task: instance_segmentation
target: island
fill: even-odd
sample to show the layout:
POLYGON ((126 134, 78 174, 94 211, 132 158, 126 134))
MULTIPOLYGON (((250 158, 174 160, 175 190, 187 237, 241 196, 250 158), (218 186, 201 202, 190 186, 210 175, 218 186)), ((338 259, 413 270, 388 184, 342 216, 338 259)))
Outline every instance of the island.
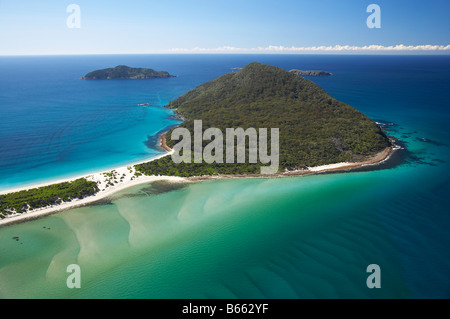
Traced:
MULTIPOLYGON (((273 175, 260 175, 261 163, 188 163, 175 164, 170 155, 174 153, 173 146, 178 142, 171 139, 172 128, 160 137, 160 147, 168 151, 160 157, 146 162, 117 168, 111 171, 95 173, 84 177, 43 186, 26 188, 5 193, 0 192, 0 225, 56 212, 60 210, 87 204, 109 196, 114 192, 141 183, 147 183, 159 180, 166 180, 176 182, 201 179, 239 177, 252 178, 282 177, 296 175, 304 175, 357 168, 364 165, 380 163, 389 157, 393 149, 392 141, 375 122, 354 108, 335 99, 313 82, 286 70, 273 66, 255 62, 249 64, 239 71, 225 74, 199 86, 181 96, 167 105, 183 122, 178 126, 186 128, 193 133, 194 120, 202 120, 202 131, 214 127, 225 132, 226 128, 279 128, 279 170, 273 175)), ((246 149, 246 159, 250 150, 246 149)))
POLYGON ((333 75, 330 73, 325 71, 315 70, 303 70, 293 69, 288 72, 298 75, 305 76, 328 76, 333 75))
POLYGON ((109 68, 93 71, 80 78, 86 80, 91 80, 114 79, 141 79, 164 78, 170 78, 174 76, 165 71, 156 71, 152 69, 142 68, 134 68, 123 65, 120 65, 113 68, 109 68))
MULTIPOLYGON (((280 140, 279 160, 280 166, 279 173, 294 172, 310 172, 309 168, 338 163, 346 163, 350 166, 381 158, 390 151, 391 141, 376 123, 354 108, 333 98, 316 84, 309 80, 277 67, 255 62, 245 66, 242 70, 226 74, 201 85, 168 104, 167 108, 174 109, 185 121, 179 125, 193 132, 195 120, 202 120, 204 131, 209 128, 217 128, 224 132, 229 128, 279 128, 280 140)), ((261 163, 251 164, 185 163, 175 164, 169 156, 158 160, 137 165, 136 169, 146 175, 172 175, 185 177, 223 175, 259 175, 261 163)), ((166 145, 171 148, 177 143, 170 138, 166 138, 166 145)), ((166 134, 170 137, 173 129, 166 134)))

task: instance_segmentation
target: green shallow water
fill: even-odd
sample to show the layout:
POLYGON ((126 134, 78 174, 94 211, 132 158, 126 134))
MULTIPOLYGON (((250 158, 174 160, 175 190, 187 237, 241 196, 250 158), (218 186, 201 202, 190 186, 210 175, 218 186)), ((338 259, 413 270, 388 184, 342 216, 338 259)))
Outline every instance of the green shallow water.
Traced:
MULTIPOLYGON (((403 166, 394 170, 324 175, 277 179, 242 179, 207 181, 185 184, 158 184, 137 186, 118 193, 107 202, 87 207, 74 209, 33 221, 0 229, 1 252, 0 267, 0 297, 7 298, 297 298, 406 298, 416 296, 411 281, 414 277, 407 270, 415 254, 403 249, 405 245, 420 245, 420 238, 428 228, 422 231, 410 225, 413 216, 406 214, 395 204, 398 197, 404 195, 405 189, 397 186, 400 181, 404 185, 415 185, 420 181, 419 174, 411 175, 412 167, 403 166), (368 289, 366 285, 366 266, 374 263, 380 265, 382 272, 382 289, 368 289), (69 289, 66 285, 66 266, 74 263, 81 266, 82 289, 69 289), (19 241, 13 240, 12 236, 19 236, 19 241)), ((445 268, 449 259, 438 248, 445 268)), ((438 169, 426 167, 426 173, 440 174, 438 169)), ((427 192, 425 184, 422 193, 427 192)))

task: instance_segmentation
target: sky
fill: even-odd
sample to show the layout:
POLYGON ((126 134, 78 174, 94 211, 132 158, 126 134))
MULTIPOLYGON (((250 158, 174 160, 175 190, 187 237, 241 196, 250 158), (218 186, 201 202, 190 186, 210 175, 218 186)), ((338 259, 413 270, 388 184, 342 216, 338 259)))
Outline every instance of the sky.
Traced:
POLYGON ((450 54, 450 0, 232 0, 58 0, 0 0, 0 55, 84 54, 173 53, 329 53, 350 54, 359 53, 382 54, 450 54), (379 22, 380 28, 368 28, 367 20, 375 11, 366 12, 370 4, 379 5, 379 19, 370 21, 379 22), (80 10, 79 19, 74 16, 75 11, 66 12, 70 4, 76 4, 80 10))

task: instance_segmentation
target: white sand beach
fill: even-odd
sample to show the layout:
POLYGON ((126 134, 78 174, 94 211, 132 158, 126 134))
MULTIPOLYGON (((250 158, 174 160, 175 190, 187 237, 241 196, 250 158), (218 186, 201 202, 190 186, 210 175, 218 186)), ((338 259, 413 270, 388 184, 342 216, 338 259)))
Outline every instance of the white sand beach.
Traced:
POLYGON ((87 197, 83 199, 75 199, 69 202, 65 202, 61 204, 30 210, 25 213, 8 215, 8 217, 0 220, 0 226, 33 219, 71 208, 83 206, 108 197, 117 192, 130 187, 141 184, 164 180, 172 182, 188 181, 186 178, 170 176, 146 176, 144 175, 136 176, 134 165, 151 161, 156 160, 162 157, 173 154, 171 149, 171 151, 154 158, 109 170, 104 171, 68 179, 64 179, 12 189, 0 191, 0 195, 30 189, 41 187, 64 182, 69 182, 81 178, 86 178, 87 180, 97 182, 99 192, 92 196, 87 197))
POLYGON ((324 165, 312 167, 308 167, 308 170, 312 172, 318 172, 330 170, 335 169, 339 169, 347 166, 353 164, 349 162, 341 162, 343 163, 338 163, 334 164, 324 165))
POLYGON ((392 154, 394 150, 398 149, 398 147, 388 147, 382 151, 371 158, 363 162, 355 162, 357 163, 349 162, 344 162, 333 164, 311 167, 308 168, 308 171, 315 172, 321 172, 337 170, 343 170, 360 167, 365 166, 373 165, 377 165, 388 160, 392 154))
POLYGON ((106 185, 107 177, 103 174, 110 173, 114 171, 118 173, 127 174, 123 181, 130 181, 132 177, 131 173, 128 168, 132 169, 134 174, 134 166, 139 164, 148 162, 153 161, 172 154, 172 151, 171 151, 147 160, 132 163, 128 165, 90 174, 88 175, 83 175, 75 177, 56 180, 53 180, 48 182, 30 185, 22 187, 13 188, 13 189, 0 190, 0 195, 5 194, 36 188, 42 187, 54 184, 73 181, 77 179, 84 178, 94 181, 100 181, 101 185, 99 185, 100 190, 102 190, 101 184, 102 185, 106 185))

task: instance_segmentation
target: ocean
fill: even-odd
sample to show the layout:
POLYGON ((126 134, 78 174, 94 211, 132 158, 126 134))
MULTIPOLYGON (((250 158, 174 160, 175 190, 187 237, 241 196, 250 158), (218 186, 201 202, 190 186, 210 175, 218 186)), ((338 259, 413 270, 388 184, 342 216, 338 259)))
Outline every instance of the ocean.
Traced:
POLYGON ((82 175, 155 157, 163 152, 157 145, 157 135, 167 127, 178 123, 163 106, 198 85, 254 61, 289 69, 329 70, 331 77, 307 77, 337 99, 350 105, 386 126, 405 148, 397 153, 393 164, 369 170, 276 179, 229 179, 180 184, 158 182, 132 187, 90 206, 68 210, 36 220, 0 228, 0 298, 450 298, 450 233, 449 188, 450 138, 450 56, 288 55, 112 55, 108 56, 62 56, 0 57, 0 190, 82 175), (167 71, 177 77, 168 79, 85 81, 78 79, 90 71, 121 64, 167 71), (69 289, 66 284, 69 264, 79 264, 81 271, 81 289, 69 289), (367 288, 367 265, 379 264, 381 288, 367 288))

